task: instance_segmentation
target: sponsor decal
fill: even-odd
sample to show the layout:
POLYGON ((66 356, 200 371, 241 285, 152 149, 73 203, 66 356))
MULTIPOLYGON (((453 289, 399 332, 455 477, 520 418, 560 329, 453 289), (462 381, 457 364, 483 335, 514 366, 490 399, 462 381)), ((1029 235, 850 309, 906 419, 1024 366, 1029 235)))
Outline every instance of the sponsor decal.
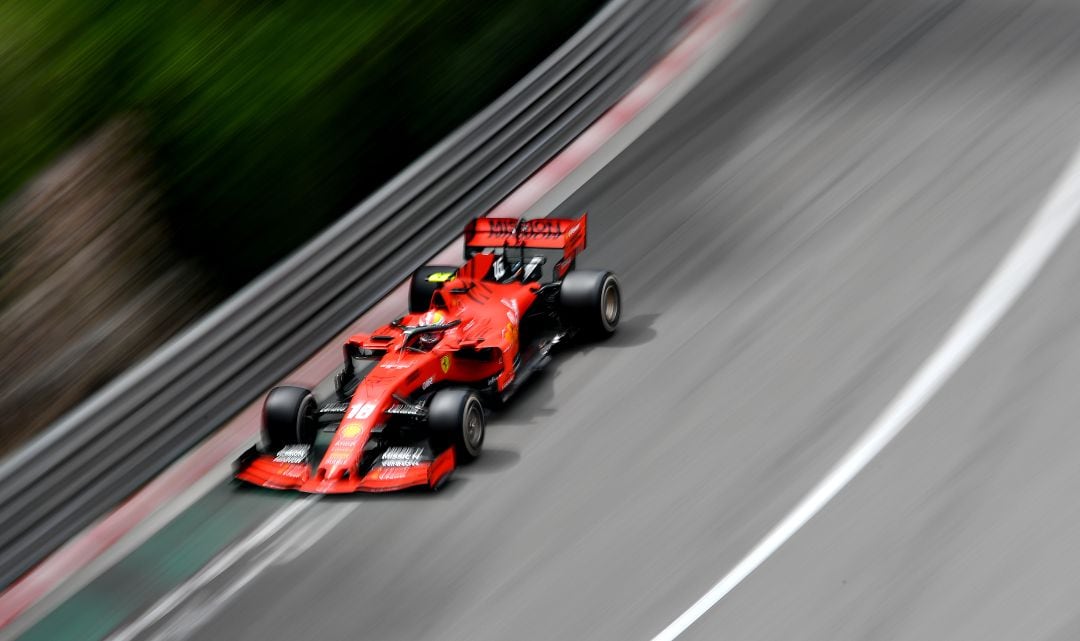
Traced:
POLYGON ((361 420, 370 417, 376 408, 376 404, 372 402, 363 402, 352 407, 348 413, 347 418, 350 419, 359 419, 361 420))
POLYGON ((498 237, 507 236, 540 237, 559 237, 562 233, 559 223, 545 218, 520 221, 507 219, 490 219, 487 223, 488 227, 487 234, 498 237))
POLYGON ((388 361, 386 362, 381 362, 380 365, 381 368, 390 369, 407 369, 411 367, 411 365, 404 363, 388 361))
POLYGON ((340 402, 326 405, 319 410, 320 414, 335 413, 344 413, 348 408, 348 402, 340 402))
POLYGON ((343 436, 350 438, 355 438, 361 434, 363 430, 363 424, 359 422, 353 422, 346 424, 342 431, 343 436))
POLYGON ((290 465, 282 468, 278 471, 278 475, 287 478, 300 478, 304 476, 305 470, 306 468, 301 467, 299 468, 294 465, 290 465))
POLYGON ((343 465, 347 464, 351 451, 349 448, 335 448, 328 452, 323 462, 326 465, 343 465))
POLYGON ((523 228, 521 233, 526 236, 547 237, 556 237, 561 236, 562 232, 559 224, 549 219, 538 218, 525 221, 523 228))
POLYGON ((437 283, 445 283, 453 278, 454 272, 437 272, 429 275, 427 279, 428 282, 437 283))
POLYGON ((424 461, 424 450, 420 447, 390 447, 380 456, 380 467, 412 467, 424 461))
POLYGON ((504 339, 512 343, 517 341, 518 334, 518 330, 517 326, 520 319, 520 315, 518 303, 515 299, 504 299, 500 301, 508 310, 506 314, 509 322, 503 332, 504 339))
POLYGON ((440 365, 441 369, 444 374, 448 373, 451 365, 451 356, 448 354, 441 357, 440 361, 440 365))
POLYGON ((308 445, 290 445, 279 450, 274 459, 274 462, 292 464, 304 463, 307 459, 310 448, 308 445))
POLYGON ((376 471, 377 477, 381 480, 394 480, 403 478, 407 476, 407 469, 403 467, 389 467, 385 468, 380 468, 376 471))
POLYGON ((497 219, 493 219, 488 223, 489 229, 488 233, 493 236, 508 236, 513 235, 516 229, 516 221, 497 219))
POLYGON ((507 323, 507 324, 503 332, 503 339, 511 343, 516 343, 518 336, 517 327, 512 323, 507 323))
POLYGON ((427 379, 422 383, 421 388, 424 390, 428 389, 434 382, 434 377, 432 376, 427 379))

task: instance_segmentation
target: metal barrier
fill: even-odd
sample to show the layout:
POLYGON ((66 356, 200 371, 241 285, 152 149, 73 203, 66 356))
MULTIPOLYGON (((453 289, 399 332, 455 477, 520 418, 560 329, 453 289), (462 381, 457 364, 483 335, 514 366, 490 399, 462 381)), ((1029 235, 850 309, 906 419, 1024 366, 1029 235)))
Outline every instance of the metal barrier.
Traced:
POLYGON ((123 500, 243 408, 380 299, 457 233, 467 219, 490 209, 554 155, 623 95, 656 57, 687 14, 692 0, 612 0, 575 36, 504 95, 440 143, 343 218, 66 416, 0 465, 0 587, 6 586, 76 533, 123 500))

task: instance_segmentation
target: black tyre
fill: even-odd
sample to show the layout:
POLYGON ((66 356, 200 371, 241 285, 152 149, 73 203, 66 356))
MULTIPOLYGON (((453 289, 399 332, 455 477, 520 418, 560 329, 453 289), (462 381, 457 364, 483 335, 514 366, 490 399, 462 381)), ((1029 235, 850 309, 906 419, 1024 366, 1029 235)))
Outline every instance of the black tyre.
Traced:
POLYGON ((268 452, 273 453, 288 445, 310 445, 314 443, 317 426, 317 408, 315 400, 311 392, 304 388, 289 386, 274 387, 267 396, 264 402, 262 419, 264 443, 268 452))
POLYGON ((454 445, 458 459, 463 462, 472 461, 480 455, 484 438, 486 421, 483 407, 476 393, 471 390, 458 388, 449 388, 437 392, 432 399, 429 408, 429 425, 435 437, 445 443, 454 445))
POLYGON ((409 299, 409 313, 422 313, 429 310, 432 297, 435 291, 439 288, 456 273, 457 268, 450 266, 423 266, 415 271, 410 282, 409 299))
POLYGON ((621 294, 617 280, 612 273, 604 271, 581 270, 569 272, 563 280, 560 291, 560 304, 568 320, 588 336, 594 338, 604 338, 614 333, 619 322, 621 311, 621 294))

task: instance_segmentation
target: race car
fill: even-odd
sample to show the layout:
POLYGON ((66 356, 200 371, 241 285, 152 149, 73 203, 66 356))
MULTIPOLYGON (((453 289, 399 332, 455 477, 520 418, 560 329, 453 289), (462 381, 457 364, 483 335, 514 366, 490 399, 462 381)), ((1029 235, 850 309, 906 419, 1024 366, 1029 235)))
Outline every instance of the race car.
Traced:
POLYGON ((263 405, 261 446, 254 446, 238 460, 236 478, 258 486, 314 493, 385 492, 420 486, 439 489, 458 466, 481 456, 488 410, 504 403, 533 374, 549 363, 553 348, 574 339, 600 339, 614 334, 621 315, 619 282, 611 272, 575 269, 576 257, 585 249, 587 216, 576 219, 540 219, 476 218, 465 229, 465 263, 461 266, 424 266, 411 276, 407 314, 369 334, 353 334, 344 345, 344 365, 333 379, 333 389, 321 403, 308 389, 283 385, 270 390, 263 405))

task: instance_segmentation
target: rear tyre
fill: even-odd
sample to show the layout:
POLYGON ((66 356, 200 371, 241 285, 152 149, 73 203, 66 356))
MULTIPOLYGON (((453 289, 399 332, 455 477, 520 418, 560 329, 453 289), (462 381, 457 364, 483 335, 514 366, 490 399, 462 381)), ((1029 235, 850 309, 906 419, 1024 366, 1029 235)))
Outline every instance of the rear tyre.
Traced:
POLYGON ((314 397, 310 391, 304 388, 289 386, 274 387, 267 396, 264 402, 262 419, 263 429, 263 437, 267 452, 274 453, 289 445, 311 445, 315 441, 317 422, 317 409, 314 397))
POLYGON ((470 462, 480 455, 484 439, 486 423, 484 409, 477 394, 471 390, 459 388, 442 389, 434 395, 429 406, 429 426, 437 439, 455 448, 457 458, 463 462, 470 462))
POLYGON ((422 313, 428 311, 430 307, 432 296, 437 289, 441 288, 443 284, 453 276, 457 268, 450 266, 422 266, 415 271, 410 282, 409 299, 409 313, 422 313))
POLYGON ((606 338, 615 332, 621 316, 621 292, 616 277, 610 272, 604 271, 582 270, 569 272, 562 282, 560 290, 560 304, 569 321, 590 338, 606 338))

